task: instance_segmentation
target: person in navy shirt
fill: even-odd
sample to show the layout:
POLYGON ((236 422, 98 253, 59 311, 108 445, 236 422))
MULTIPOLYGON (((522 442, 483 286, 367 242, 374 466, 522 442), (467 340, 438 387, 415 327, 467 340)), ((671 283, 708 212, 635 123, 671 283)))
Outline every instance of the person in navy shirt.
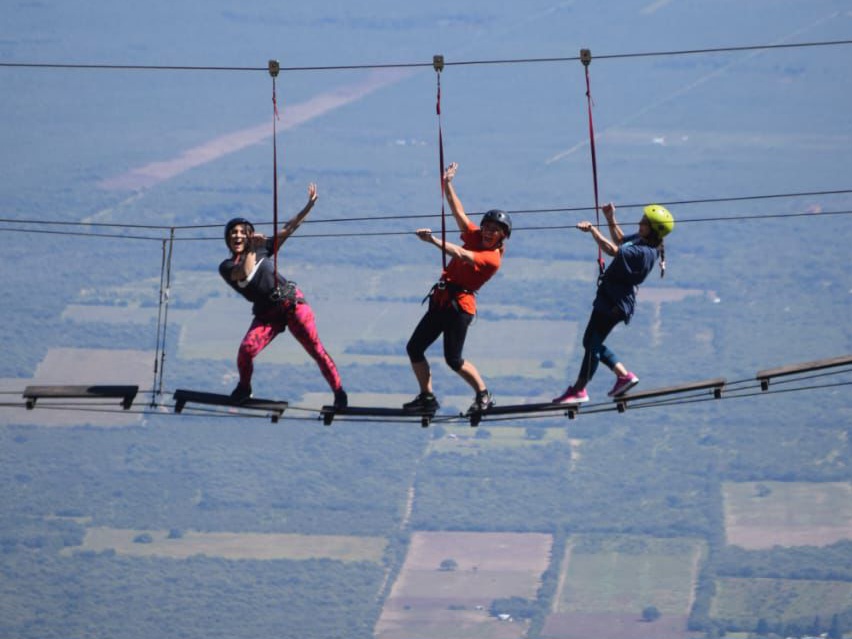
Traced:
POLYGON ((338 408, 347 407, 347 395, 343 389, 336 365, 325 349, 318 335, 313 311, 294 282, 289 281, 276 271, 274 261, 275 252, 298 227, 318 200, 316 184, 310 184, 308 190, 308 202, 302 210, 284 225, 275 238, 268 238, 255 232, 253 225, 245 218, 234 218, 226 224, 224 234, 231 255, 220 263, 219 273, 229 286, 252 304, 253 320, 239 347, 237 361, 240 381, 231 394, 232 401, 239 403, 252 396, 251 382, 254 358, 279 334, 287 328, 318 365, 321 372, 334 394, 334 405, 338 408))
POLYGON ((578 404, 590 400, 585 388, 596 372, 599 362, 603 362, 616 376, 616 382, 608 394, 612 398, 622 395, 638 383, 639 378, 625 367, 603 342, 619 322, 628 324, 635 310, 637 289, 653 268, 659 254, 661 258, 661 273, 664 272, 664 259, 663 238, 674 229, 674 219, 668 210, 658 205, 646 205, 637 233, 626 237, 615 219, 615 206, 611 202, 602 208, 612 240, 607 238, 589 220, 577 223, 577 228, 592 235, 602 251, 613 258, 602 276, 593 305, 593 310, 583 337, 584 356, 576 381, 559 396, 553 399, 553 403, 578 404))

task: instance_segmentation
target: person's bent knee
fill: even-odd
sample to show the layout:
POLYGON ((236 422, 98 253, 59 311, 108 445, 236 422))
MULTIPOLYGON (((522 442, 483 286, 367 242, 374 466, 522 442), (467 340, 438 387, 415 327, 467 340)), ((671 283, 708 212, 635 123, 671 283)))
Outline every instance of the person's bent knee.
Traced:
POLYGON ((446 357, 445 361, 447 365, 452 371, 456 372, 460 371, 464 364, 464 360, 459 357, 446 357))
POLYGON ((421 347, 413 342, 409 341, 406 346, 406 351, 408 355, 409 359, 412 364, 422 363, 422 362, 426 361, 425 350, 421 347))

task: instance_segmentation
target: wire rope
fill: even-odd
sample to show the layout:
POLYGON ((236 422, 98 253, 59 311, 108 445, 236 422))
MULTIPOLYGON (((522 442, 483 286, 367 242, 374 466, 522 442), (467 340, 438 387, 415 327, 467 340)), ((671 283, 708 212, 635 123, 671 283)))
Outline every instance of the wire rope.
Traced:
MULTIPOLYGON (((818 218, 852 215, 852 210, 842 210, 838 211, 829 211, 780 214, 758 214, 742 216, 727 216, 700 218, 693 219, 678 217, 678 224, 717 222, 729 222, 807 217, 818 218)), ((100 233, 90 233, 7 227, 0 227, 0 232, 4 232, 97 238, 105 238, 162 242, 163 237, 100 233)), ((367 231, 328 233, 304 233, 292 237, 296 240, 355 237, 412 236, 411 230, 401 230, 399 231, 367 231)), ((513 226, 513 232, 564 230, 576 230, 575 224, 563 224, 559 225, 513 226)), ((221 237, 175 237, 175 242, 221 241, 221 237)), ((438 217, 432 214, 422 217, 438 217)), ((518 212, 508 211, 513 214, 518 212)))
MULTIPOLYGON (((824 390, 852 386, 852 380, 832 382, 802 384, 819 379, 852 373, 852 368, 842 368, 834 370, 816 373, 803 372, 788 378, 773 380, 773 386, 763 391, 757 378, 746 378, 727 383, 723 387, 721 396, 717 398, 707 389, 653 398, 631 400, 629 396, 622 398, 626 406, 624 412, 640 409, 673 407, 706 402, 718 402, 735 399, 824 390), (730 386, 747 383, 751 385, 735 389, 730 386)), ((49 401, 41 400, 35 409, 121 414, 201 417, 271 419, 273 414, 261 410, 253 411, 236 406, 207 407, 186 404, 181 413, 161 410, 175 407, 170 404, 158 404, 147 409, 125 409, 110 407, 111 403, 104 401, 89 402, 49 401)), ((550 410, 546 412, 531 411, 514 415, 487 416, 479 425, 486 427, 491 423, 525 421, 545 419, 558 419, 560 410, 550 410)), ((573 413, 573 419, 600 413, 619 411, 619 400, 615 399, 610 401, 588 404, 581 407, 566 405, 564 413, 573 413)), ((307 406, 289 405, 283 414, 273 421, 318 421, 322 420, 321 409, 307 406), (292 416, 292 412, 309 413, 313 416, 292 416)), ((335 419, 340 422, 394 424, 420 424, 420 416, 402 417, 379 417, 338 415, 335 419)), ((470 416, 460 414, 437 414, 429 421, 433 425, 440 425, 467 422, 470 416)), ((25 402, 0 402, 0 408, 25 408, 25 402)), ((15 391, 1 391, 0 395, 22 394, 15 391)), ((153 394, 154 391, 140 390, 138 394, 153 394)))
POLYGON ((438 146, 439 174, 438 172, 440 191, 441 223, 441 251, 442 267, 445 272, 447 267, 446 238, 447 229, 446 224, 445 197, 446 185, 444 179, 445 166, 441 110, 441 72, 444 67, 444 63, 443 56, 436 55, 433 59, 433 64, 436 74, 437 91, 436 100, 436 112, 438 128, 438 146))
MULTIPOLYGON (((118 228, 152 230, 167 230, 173 228, 181 230, 220 228, 222 223, 213 223, 182 225, 166 224, 159 225, 131 223, 48 220, 29 218, 6 218, 0 218, 0 223, 37 224, 63 226, 81 226, 97 228, 118 228)), ((832 189, 825 190, 716 197, 658 201, 662 205, 669 206, 750 201, 834 195, 852 195, 852 189, 832 189)), ((342 218, 306 219, 303 224, 314 224, 427 218, 436 216, 431 213, 406 214, 348 217, 342 218)), ((567 207, 554 207, 519 209, 511 209, 507 212, 516 214, 552 213, 594 211, 590 206, 569 206, 567 207)), ((618 205, 620 209, 641 208, 648 203, 627 203, 618 205)), ((725 220, 731 217, 707 218, 707 220, 725 220)), ((484 212, 474 212, 473 216, 484 212)), ((141 239, 161 239, 145 237, 141 239)), ((796 214, 807 215, 808 213, 796 214)))
MULTIPOLYGON (((221 227, 220 223, 185 225, 151 225, 111 223, 74 222, 28 218, 24 219, 0 218, 0 224, 44 226, 114 228, 119 229, 161 231, 166 230, 187 231, 221 227)), ((673 206, 802 197, 851 194, 852 189, 836 190, 693 199, 675 200, 658 202, 665 206, 673 206)), ((748 214, 691 218, 679 216, 678 223, 723 222, 770 219, 848 215, 852 210, 810 211, 786 213, 748 214)), ((156 241, 163 241, 163 236, 98 233, 0 226, 0 231, 32 233, 85 237, 100 237, 156 241)), ((304 224, 332 224, 371 221, 406 220, 434 218, 434 213, 366 216, 305 220, 304 224)), ((572 206, 568 207, 513 209, 507 211, 513 215, 524 215, 592 211, 591 207, 572 206)), ((400 232, 364 232, 320 235, 316 234, 301 235, 302 238, 370 235, 408 235, 410 231, 400 232)), ((517 227, 517 230, 550 230, 560 228, 573 228, 573 225, 555 226, 517 227)), ((217 237, 176 237, 175 241, 222 240, 217 237)), ((620 209, 632 209, 645 205, 629 203, 620 205, 620 209)), ((477 215, 482 212, 474 212, 470 215, 477 215)))
MULTIPOLYGON (((245 66, 164 65, 87 63, 21 62, 0 62, 0 68, 76 70, 144 71, 258 72, 267 71, 269 67, 245 66)), ((602 54, 596 54, 595 58, 599 60, 611 60, 694 55, 821 47, 847 46, 852 44, 852 40, 831 40, 789 43, 746 45, 690 49, 602 54)), ((280 71, 291 72, 424 68, 433 66, 433 62, 410 62, 404 63, 348 64, 280 67, 280 71)), ((445 66, 503 65, 573 62, 581 60, 580 56, 559 56, 555 57, 513 58, 445 61, 445 66)))

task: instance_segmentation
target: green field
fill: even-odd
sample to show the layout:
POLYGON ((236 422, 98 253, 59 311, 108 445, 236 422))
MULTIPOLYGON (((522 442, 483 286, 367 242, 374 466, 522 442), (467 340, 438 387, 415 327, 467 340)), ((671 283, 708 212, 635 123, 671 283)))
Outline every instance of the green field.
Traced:
POLYGON ((689 539, 661 539, 635 536, 612 538, 579 536, 572 538, 567 547, 559 596, 554 609, 555 613, 633 612, 637 614, 647 606, 655 606, 662 614, 683 615, 688 614, 699 563, 705 551, 705 542, 689 539))
POLYGON ((717 592, 711 611, 713 618, 751 625, 755 619, 765 618, 769 623, 784 622, 799 619, 813 619, 816 615, 828 620, 839 611, 852 611, 852 584, 845 582, 816 581, 800 580, 722 578, 716 582, 717 592))

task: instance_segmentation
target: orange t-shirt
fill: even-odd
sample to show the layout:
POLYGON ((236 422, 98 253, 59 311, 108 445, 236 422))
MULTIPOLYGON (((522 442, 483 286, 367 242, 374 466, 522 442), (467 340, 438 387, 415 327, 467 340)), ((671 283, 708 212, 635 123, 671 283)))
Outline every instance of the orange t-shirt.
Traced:
MULTIPOLYGON (((453 257, 441 275, 441 280, 458 286, 471 292, 456 292, 454 296, 458 303, 460 309, 467 313, 476 314, 476 297, 471 293, 476 291, 488 281, 500 268, 504 248, 485 249, 482 245, 482 237, 480 227, 473 226, 461 234, 464 249, 474 252, 474 259, 472 263, 453 257)), ((452 293, 445 289, 436 289, 434 295, 435 302, 442 305, 450 302, 452 293)))

